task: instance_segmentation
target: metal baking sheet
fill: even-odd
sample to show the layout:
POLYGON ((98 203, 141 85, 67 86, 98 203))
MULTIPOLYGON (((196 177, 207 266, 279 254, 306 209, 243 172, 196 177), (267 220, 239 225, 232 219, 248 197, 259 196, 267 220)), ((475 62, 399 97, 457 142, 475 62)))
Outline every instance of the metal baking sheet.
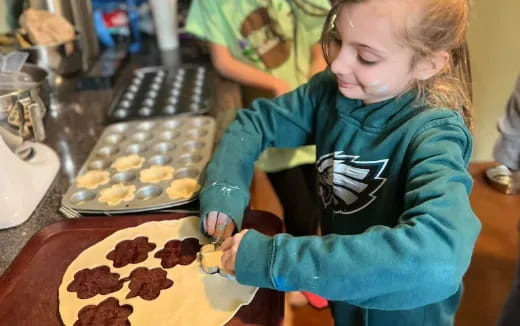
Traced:
POLYGON ((146 67, 135 70, 132 79, 119 95, 117 100, 110 107, 107 120, 109 122, 124 121, 182 114, 200 114, 208 112, 211 105, 212 96, 209 84, 213 71, 211 67, 200 65, 186 65, 176 68, 154 67, 146 67))
POLYGON ((198 192, 188 199, 171 199, 166 192, 172 181, 181 178, 193 178, 201 185, 204 170, 211 157, 215 140, 215 121, 212 117, 204 116, 179 116, 168 118, 116 123, 109 126, 105 129, 79 172, 79 176, 86 174, 89 170, 103 170, 109 173, 109 182, 92 189, 79 187, 76 181, 69 187, 62 200, 62 205, 80 213, 94 214, 98 213, 113 214, 139 212, 163 209, 182 205, 197 199, 198 192), (130 201, 123 201, 117 205, 111 206, 99 200, 100 191, 120 183, 127 185, 136 185, 135 198, 130 201), (172 166, 175 170, 173 178, 155 183, 144 183, 140 181, 140 172, 154 165, 172 166), (120 172, 110 166, 116 159, 133 154, 137 154, 145 159, 142 167, 120 172))

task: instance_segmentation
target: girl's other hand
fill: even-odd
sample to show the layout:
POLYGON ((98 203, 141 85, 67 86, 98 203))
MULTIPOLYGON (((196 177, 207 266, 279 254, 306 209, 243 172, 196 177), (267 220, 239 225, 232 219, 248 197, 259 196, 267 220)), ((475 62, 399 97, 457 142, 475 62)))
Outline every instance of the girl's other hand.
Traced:
POLYGON ((235 275, 235 270, 236 257, 241 240, 248 231, 248 229, 244 229, 239 233, 236 234, 232 237, 225 240, 221 246, 221 250, 223 251, 222 260, 222 266, 225 273, 231 275, 235 275))
POLYGON ((206 233, 211 237, 214 242, 229 238, 232 234, 235 228, 235 225, 233 221, 229 216, 225 214, 220 212, 212 211, 204 218, 203 222, 203 226, 206 233))

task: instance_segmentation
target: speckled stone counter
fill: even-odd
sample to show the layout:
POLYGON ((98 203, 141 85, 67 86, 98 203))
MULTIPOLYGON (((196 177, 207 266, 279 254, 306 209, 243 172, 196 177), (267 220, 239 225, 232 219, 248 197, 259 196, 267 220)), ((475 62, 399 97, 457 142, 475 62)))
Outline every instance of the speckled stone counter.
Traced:
MULTIPOLYGON (((0 276, 4 272, 32 235, 44 227, 65 218, 58 210, 60 206, 62 196, 74 179, 105 126, 104 121, 109 107, 118 89, 131 75, 134 68, 141 66, 157 65, 165 62, 165 58, 148 52, 132 56, 124 65, 113 88, 93 91, 78 91, 68 85, 76 85, 78 81, 72 80, 65 81, 53 98, 52 105, 45 120, 45 127, 47 134, 47 138, 44 143, 54 149, 59 154, 61 166, 57 176, 46 195, 30 218, 20 226, 0 231, 0 276)), ((214 81, 214 103, 211 113, 217 120, 218 129, 217 138, 234 117, 236 108, 240 107, 241 100, 239 85, 217 77, 214 81)))

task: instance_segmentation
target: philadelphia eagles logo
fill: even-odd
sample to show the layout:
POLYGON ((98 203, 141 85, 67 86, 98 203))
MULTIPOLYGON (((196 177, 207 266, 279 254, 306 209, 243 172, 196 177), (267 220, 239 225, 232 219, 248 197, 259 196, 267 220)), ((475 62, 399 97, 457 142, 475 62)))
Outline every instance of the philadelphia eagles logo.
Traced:
POLYGON ((359 211, 367 206, 376 199, 375 194, 382 185, 386 182, 386 178, 380 177, 386 166, 388 159, 376 161, 357 161, 359 156, 346 155, 341 152, 335 152, 323 156, 316 162, 319 176, 319 183, 320 195, 325 207, 331 207, 335 213, 344 214, 351 214, 359 211))

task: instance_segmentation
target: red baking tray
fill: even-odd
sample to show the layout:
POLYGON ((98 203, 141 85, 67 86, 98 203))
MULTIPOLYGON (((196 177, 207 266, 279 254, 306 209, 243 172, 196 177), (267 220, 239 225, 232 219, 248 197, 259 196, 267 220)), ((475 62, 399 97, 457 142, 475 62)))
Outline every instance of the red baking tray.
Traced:
MULTIPOLYGON (((33 236, 0 279, 0 325, 13 326, 24 325, 37 326, 47 326, 62 325, 58 311, 58 290, 63 274, 68 266, 80 252, 114 232, 120 229, 135 226, 145 222, 161 220, 178 219, 190 215, 189 213, 170 213, 166 214, 136 215, 112 217, 92 217, 60 221, 44 228, 33 236)), ((283 319, 284 299, 283 293, 268 289, 259 289, 254 299, 249 305, 242 307, 227 325, 231 326, 246 325, 262 325, 277 326, 281 325, 283 319)), ((244 221, 244 228, 252 228, 269 235, 273 235, 282 231, 283 227, 280 219, 270 213, 259 211, 247 211, 244 221)))

